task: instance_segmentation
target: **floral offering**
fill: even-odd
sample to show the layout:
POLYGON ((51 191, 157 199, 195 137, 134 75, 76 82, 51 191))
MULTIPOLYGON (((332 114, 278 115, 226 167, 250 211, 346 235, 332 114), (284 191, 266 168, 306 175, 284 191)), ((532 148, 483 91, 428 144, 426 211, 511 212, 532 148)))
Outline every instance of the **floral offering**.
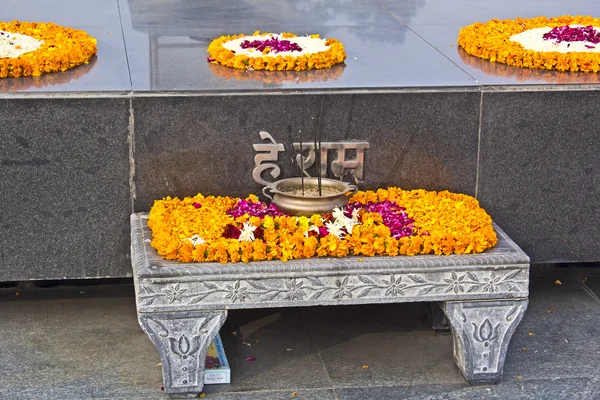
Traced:
POLYGON ((39 76, 45 73, 64 71, 82 64, 87 64, 96 51, 97 40, 90 36, 84 31, 61 26, 51 23, 27 22, 12 21, 14 22, 0 22, 0 78, 28 76, 39 76))
POLYGON ((147 222, 153 236, 151 244, 163 258, 185 262, 243 262, 269 260, 283 260, 323 257, 435 254, 440 255, 478 253, 494 246, 498 242, 491 218, 473 197, 461 194, 420 190, 407 191, 392 187, 375 191, 360 191, 350 197, 347 207, 334 209, 332 213, 302 217, 285 215, 274 206, 262 203, 254 194, 245 199, 198 195, 181 199, 168 197, 154 203, 147 222))
POLYGON ((600 72, 600 19, 587 16, 562 16, 554 18, 538 17, 529 19, 499 20, 495 19, 484 23, 475 23, 461 29, 458 38, 458 43, 468 54, 492 61, 520 67, 577 72, 600 72))
POLYGON ((291 33, 276 34, 272 33, 262 33, 257 31, 250 35, 243 34, 230 36, 222 36, 212 41, 208 48, 209 56, 206 61, 238 69, 277 71, 298 71, 327 68, 343 62, 346 57, 342 43, 333 38, 323 39, 316 34, 305 36, 297 36, 291 33))

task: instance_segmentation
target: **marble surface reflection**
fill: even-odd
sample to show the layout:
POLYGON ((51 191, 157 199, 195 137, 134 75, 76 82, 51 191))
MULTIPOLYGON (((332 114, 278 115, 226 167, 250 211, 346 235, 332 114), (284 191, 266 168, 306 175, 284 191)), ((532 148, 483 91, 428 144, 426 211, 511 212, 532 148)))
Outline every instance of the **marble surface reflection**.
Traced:
MULTIPOLYGON (((369 88, 449 86, 471 86, 477 84, 472 78, 417 35, 399 22, 398 18, 373 2, 354 2, 349 0, 275 1, 213 1, 199 2, 192 0, 167 1, 161 0, 120 0, 123 25, 132 74, 133 89, 139 91, 163 91, 208 90, 212 91, 290 89, 369 88), (206 62, 207 48, 212 39, 225 34, 250 33, 256 30, 276 32, 289 31, 299 34, 318 33, 325 37, 334 37, 344 44, 348 58, 342 73, 335 73, 336 79, 331 79, 332 73, 311 74, 288 72, 285 77, 265 77, 264 72, 252 76, 248 71, 226 72, 206 62), (315 79, 316 75, 327 79, 315 79), (231 79, 234 75, 241 79, 231 79)), ((424 5, 417 1, 415 7, 424 5)))
POLYGON ((495 64, 469 56, 457 47, 456 38, 461 27, 477 21, 508 18, 575 14, 600 16, 600 2, 558 0, 483 2, 479 0, 367 0, 358 2, 351 0, 158 0, 57 0, 50 3, 40 0, 20 0, 3 9, 3 20, 50 21, 84 30, 98 39, 98 53, 94 62, 55 77, 36 79, 21 78, 1 81, 1 92, 62 91, 212 91, 366 89, 433 87, 468 87, 504 85, 589 84, 599 83, 598 74, 566 73, 539 70, 527 70, 495 64), (247 71, 224 71, 206 62, 207 47, 211 40, 225 34, 250 33, 256 30, 278 32, 287 31, 299 34, 318 33, 325 37, 334 37, 344 43, 348 57, 343 67, 324 73, 251 74, 247 71))
POLYGON ((131 85, 117 1, 93 0, 57 0, 50 2, 42 0, 21 0, 10 3, 10 6, 2 7, 2 20, 9 20, 50 22, 78 29, 82 29, 98 40, 98 52, 88 65, 84 64, 64 72, 43 75, 39 77, 10 78, 0 79, 0 92, 52 92, 63 91, 67 92, 86 91, 131 91, 131 85))
POLYGON ((11 92, 24 92, 31 91, 50 92, 58 89, 63 90, 70 85, 77 85, 77 81, 94 69, 98 61, 98 57, 94 55, 90 60, 88 64, 83 64, 77 67, 64 72, 51 73, 42 75, 37 77, 25 77, 0 79, 0 93, 11 92))
POLYGON ((485 22, 491 19, 510 19, 518 17, 529 18, 538 16, 583 15, 600 16, 600 2, 594 2, 579 0, 566 1, 562 0, 542 0, 534 2, 524 2, 520 0, 507 0, 494 2, 475 0, 377 0, 377 4, 394 16, 412 31, 432 45, 441 53, 476 80, 479 84, 487 86, 502 85, 518 85, 529 84, 533 85, 556 84, 587 84, 600 82, 598 73, 567 73, 555 71, 526 69, 497 64, 471 56, 458 48, 456 40, 461 27, 477 22, 485 22), (415 3, 425 3, 415 9, 415 3))

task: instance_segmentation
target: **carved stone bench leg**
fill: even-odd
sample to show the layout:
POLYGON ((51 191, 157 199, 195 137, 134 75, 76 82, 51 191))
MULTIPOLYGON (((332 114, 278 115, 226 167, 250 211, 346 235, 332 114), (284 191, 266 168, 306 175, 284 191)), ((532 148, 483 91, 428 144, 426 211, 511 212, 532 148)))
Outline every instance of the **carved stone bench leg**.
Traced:
POLYGON ((141 327, 148 335, 158 350, 162 363, 163 380, 165 391, 172 398, 192 398, 197 396, 202 392, 204 376, 204 366, 208 348, 224 323, 227 315, 227 311, 213 311, 209 312, 177 312, 140 314, 139 318, 141 327))
POLYGON ((455 362, 470 385, 497 383, 502 378, 503 368, 509 342, 516 327, 520 322, 528 304, 528 299, 518 300, 478 301, 467 302, 457 301, 448 301, 443 304, 443 309, 451 325, 453 338, 453 352, 455 362))

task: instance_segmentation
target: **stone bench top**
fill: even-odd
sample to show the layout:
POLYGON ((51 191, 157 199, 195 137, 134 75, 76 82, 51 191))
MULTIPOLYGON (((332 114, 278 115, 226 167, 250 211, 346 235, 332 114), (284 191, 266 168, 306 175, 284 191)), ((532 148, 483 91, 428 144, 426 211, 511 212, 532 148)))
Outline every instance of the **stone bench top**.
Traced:
POLYGON ((394 257, 388 256, 363 257, 351 256, 340 258, 329 257, 281 261, 255 261, 248 263, 230 263, 224 264, 216 262, 198 263, 183 263, 163 259, 150 244, 153 235, 147 225, 148 213, 131 214, 132 248, 134 272, 138 278, 196 277, 222 275, 251 276, 267 273, 271 274, 284 273, 288 275, 292 273, 329 273, 337 271, 380 271, 391 270, 409 273, 413 270, 422 271, 425 267, 451 271, 457 267, 465 268, 471 266, 476 269, 482 266, 488 268, 510 266, 514 268, 515 264, 524 264, 523 268, 528 268, 529 258, 495 223, 494 227, 499 239, 497 246, 478 254, 438 256, 434 255, 399 256, 394 257))

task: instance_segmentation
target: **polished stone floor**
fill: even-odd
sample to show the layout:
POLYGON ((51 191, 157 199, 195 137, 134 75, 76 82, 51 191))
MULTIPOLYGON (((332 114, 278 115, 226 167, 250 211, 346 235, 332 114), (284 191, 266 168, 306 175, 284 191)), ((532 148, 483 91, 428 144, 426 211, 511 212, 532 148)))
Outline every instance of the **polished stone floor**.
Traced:
POLYGON ((258 1, 238 0, 91 0, 22 0, 2 9, 4 19, 51 21, 85 30, 98 39, 98 53, 91 63, 62 74, 53 74, 41 77, 4 80, 0 81, 0 92, 183 91, 223 91, 331 89, 377 89, 430 87, 467 87, 509 85, 600 84, 599 74, 567 73, 522 69, 491 63, 467 55, 456 46, 456 38, 461 27, 471 23, 496 18, 572 15, 600 15, 600 3, 580 0, 542 0, 525 4, 518 0, 496 2, 473 0, 371 0, 358 2, 350 0, 264 0, 258 1), (206 62, 206 48, 213 38, 226 34, 249 33, 256 30, 279 32, 290 31, 300 34, 318 33, 325 37, 334 37, 344 43, 348 57, 344 64, 329 70, 273 73, 238 71, 206 62))
MULTIPOLYGON (((451 335, 430 330, 420 304, 352 306, 232 311, 221 333, 232 371, 232 384, 205 386, 205 398, 226 399, 432 399, 571 399, 592 400, 600 397, 600 265, 588 266, 536 266, 532 267, 530 305, 510 344, 502 382, 494 386, 468 387, 451 359, 451 335), (249 356, 257 359, 253 362, 245 361, 249 356)), ((83 285, 27 289, 8 286, 0 289, 0 399, 30 399, 167 399, 161 391, 161 377, 158 354, 137 323, 131 284, 97 285, 94 280, 83 285)))

